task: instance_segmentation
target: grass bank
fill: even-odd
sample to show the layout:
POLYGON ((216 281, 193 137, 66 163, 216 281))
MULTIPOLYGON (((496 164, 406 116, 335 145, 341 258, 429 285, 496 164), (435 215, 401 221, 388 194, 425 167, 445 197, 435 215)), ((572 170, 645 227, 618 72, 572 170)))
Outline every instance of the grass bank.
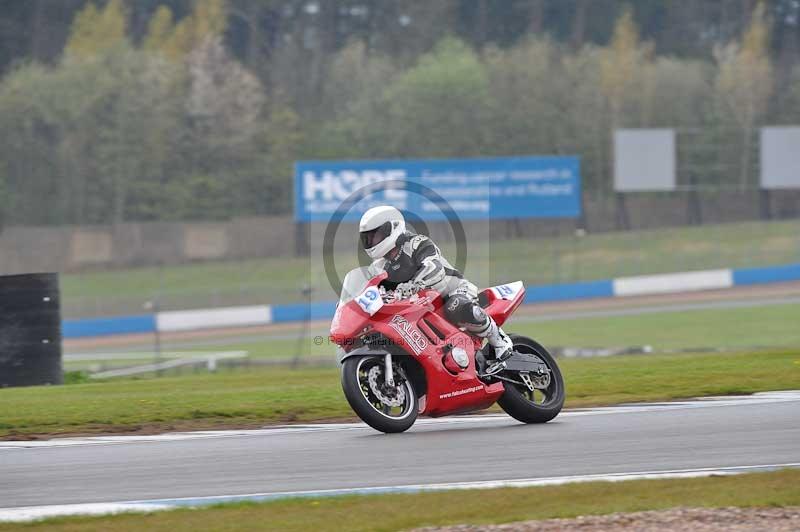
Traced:
MULTIPOLYGON (((718 348, 744 350, 755 348, 785 349, 800 345, 800 303, 739 308, 715 309, 669 312, 611 317, 598 317, 537 322, 525 321, 525 316, 511 320, 506 330, 533 337, 547 346, 559 346, 601 348, 605 347, 650 346, 656 351, 681 349, 698 351, 718 348)), ((300 343, 284 331, 283 336, 276 338, 265 337, 264 340, 215 345, 211 348, 197 349, 198 353, 205 351, 246 351, 255 358, 290 359, 300 353, 302 357, 333 357, 334 347, 326 338, 311 336, 300 343)), ((138 360, 84 360, 65 363, 66 370, 80 370, 95 366, 110 368, 150 363, 153 357, 144 357, 138 360)))
MULTIPOLYGON (((56 435, 70 433, 156 431, 262 425, 272 423, 327 420, 353 416, 342 394, 337 369, 262 369, 222 371, 218 373, 136 380, 132 379, 62 386, 0 389, 0 438, 17 438, 35 434, 56 435)), ((643 355, 588 359, 565 359, 560 362, 567 385, 567 407, 605 405, 623 402, 663 400, 710 395, 745 394, 762 391, 800 388, 800 354, 796 350, 758 353, 643 355)))
POLYGON ((256 504, 235 504, 202 509, 180 510, 143 515, 138 514, 104 517, 58 519, 26 525, 0 525, 0 531, 21 529, 53 532, 82 531, 108 531, 243 530, 324 531, 328 530, 371 531, 394 531, 426 526, 438 526, 464 523, 475 524, 506 523, 519 521, 665 509, 681 506, 702 507, 756 507, 800 505, 800 470, 698 479, 632 481, 616 483, 601 482, 547 487, 445 492, 410 495, 392 495, 290 500, 256 504))
MULTIPOLYGON (((573 236, 481 242, 473 238, 469 241, 466 274, 479 285, 486 286, 519 279, 530 285, 559 283, 634 275, 705 269, 767 265, 800 262, 800 220, 775 222, 753 222, 573 236)), ((301 301, 300 288, 307 284, 313 287, 316 298, 326 300, 335 298, 327 284, 320 257, 306 258, 286 257, 230 262, 217 262, 155 268, 144 268, 62 275, 63 303, 66 314, 70 317, 142 312, 142 304, 159 292, 161 308, 188 308, 253 303, 283 303, 301 301)), ((352 254, 338 256, 335 263, 341 273, 356 265, 355 249, 352 254)), ((445 244, 441 247, 448 256, 455 258, 455 247, 445 244)))

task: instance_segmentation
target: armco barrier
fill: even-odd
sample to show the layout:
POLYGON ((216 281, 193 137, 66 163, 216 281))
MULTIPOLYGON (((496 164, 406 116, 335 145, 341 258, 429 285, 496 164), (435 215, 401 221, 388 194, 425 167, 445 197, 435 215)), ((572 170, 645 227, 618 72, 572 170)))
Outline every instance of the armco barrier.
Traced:
MULTIPOLYGON (((62 338, 74 338, 154 332, 157 327, 159 331, 182 331, 223 327, 262 325, 299 321, 329 319, 334 313, 336 302, 315 302, 308 304, 302 303, 163 312, 156 315, 147 315, 71 320, 65 320, 62 325, 62 338)), ((780 266, 738 269, 725 269, 641 276, 565 284, 526 287, 525 304, 593 298, 618 297, 728 288, 736 286, 800 280, 800 263, 780 266)))

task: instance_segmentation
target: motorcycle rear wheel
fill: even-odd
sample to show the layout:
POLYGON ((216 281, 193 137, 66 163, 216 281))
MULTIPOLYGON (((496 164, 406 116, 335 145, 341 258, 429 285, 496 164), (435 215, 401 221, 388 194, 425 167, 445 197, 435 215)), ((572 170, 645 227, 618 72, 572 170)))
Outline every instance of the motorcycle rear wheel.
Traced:
MULTIPOLYGON (((545 423, 556 417, 560 412, 563 406, 565 398, 565 388, 562 375, 554 359, 543 346, 531 339, 523 336, 511 334, 509 335, 514 345, 514 350, 536 355, 545 363, 550 371, 550 384, 543 390, 536 390, 532 392, 525 386, 512 383, 504 382, 505 392, 498 401, 501 408, 512 417, 524 423, 545 423)), ((519 379, 518 375, 508 374, 509 378, 519 379)))
POLYGON ((376 430, 386 433, 396 433, 403 432, 413 425, 418 415, 418 398, 410 381, 403 375, 402 371, 396 372, 394 376, 396 387, 385 387, 384 374, 384 357, 349 357, 343 362, 341 378, 343 391, 348 402, 359 418, 376 430), (377 385, 384 388, 378 391, 394 394, 394 398, 402 394, 402 404, 396 407, 392 407, 376 395, 369 381, 369 372, 376 368, 377 385), (402 386, 402 392, 398 390, 402 386))

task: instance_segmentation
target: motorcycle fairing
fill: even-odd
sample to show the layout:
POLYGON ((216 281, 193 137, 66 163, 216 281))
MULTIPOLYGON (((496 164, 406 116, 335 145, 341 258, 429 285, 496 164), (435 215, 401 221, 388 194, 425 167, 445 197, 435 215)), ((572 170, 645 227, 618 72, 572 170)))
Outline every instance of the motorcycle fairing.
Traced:
POLYGON ((373 327, 371 331, 380 334, 402 348, 407 355, 418 359, 425 373, 427 387, 424 400, 420 401, 420 414, 435 417, 483 409, 492 405, 502 394, 504 390, 502 383, 486 384, 478 378, 475 363, 475 352, 480 346, 480 340, 464 332, 446 320, 441 314, 440 298, 435 291, 427 291, 419 294, 422 304, 405 301, 385 304, 379 313, 383 320, 371 322, 373 327), (447 354, 448 347, 460 347, 465 350, 470 361, 468 367, 460 371, 452 372, 444 365, 444 358, 447 354), (412 328, 424 337, 426 345, 418 354, 409 347, 407 337, 399 331, 403 328, 391 325, 399 315, 412 328))
MULTIPOLYGON (((492 405, 505 392, 502 382, 487 384, 478 378, 474 355, 483 341, 468 334, 446 320, 443 315, 442 298, 436 291, 426 290, 419 293, 416 299, 384 303, 372 316, 354 300, 340 301, 331 329, 332 339, 349 353, 339 353, 340 362, 349 356, 359 356, 367 353, 353 344, 347 345, 347 341, 360 337, 364 334, 383 336, 393 345, 384 348, 376 346, 367 348, 370 354, 391 352, 417 358, 425 373, 426 393, 420 399, 420 414, 435 417, 483 409, 492 405), (457 347, 464 349, 469 359, 468 367, 455 371, 447 368, 444 362, 449 350, 457 347), (425 345, 419 349, 408 349, 408 338, 418 339, 424 337, 425 345)), ((503 323, 520 304, 524 296, 524 287, 511 282, 512 290, 500 290, 499 296, 489 288, 480 294, 486 299, 485 309, 499 324, 503 323)), ((378 285, 386 276, 385 272, 370 280, 365 288, 378 285)))
POLYGON ((479 293, 479 301, 481 305, 485 310, 494 320, 498 326, 502 326, 524 300, 525 290, 523 283, 520 280, 515 282, 499 285, 485 289, 479 293))

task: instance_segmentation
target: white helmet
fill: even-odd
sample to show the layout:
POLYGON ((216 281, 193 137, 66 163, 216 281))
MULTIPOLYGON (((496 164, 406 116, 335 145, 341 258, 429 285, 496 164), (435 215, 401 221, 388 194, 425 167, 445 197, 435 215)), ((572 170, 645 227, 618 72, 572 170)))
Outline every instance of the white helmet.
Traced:
POLYGON ((366 252, 373 260, 383 257, 395 247, 398 237, 405 232, 405 219, 398 209, 390 206, 379 206, 370 209, 363 214, 359 223, 360 241, 366 252))

